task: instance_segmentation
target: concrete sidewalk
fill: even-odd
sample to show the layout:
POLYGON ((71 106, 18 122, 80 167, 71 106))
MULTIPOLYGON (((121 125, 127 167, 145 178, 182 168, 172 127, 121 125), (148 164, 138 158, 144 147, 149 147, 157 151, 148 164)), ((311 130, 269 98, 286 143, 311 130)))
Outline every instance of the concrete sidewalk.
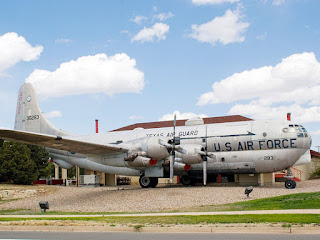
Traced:
POLYGON ((230 211, 208 212, 186 212, 164 213, 144 213, 122 214, 110 214, 102 215, 104 214, 72 215, 40 215, 42 214, 36 215, 0 215, 0 218, 68 218, 75 217, 73 218, 80 217, 132 217, 155 216, 175 216, 198 215, 237 215, 260 214, 320 214, 320 209, 292 209, 288 210, 267 210, 245 211, 230 211))

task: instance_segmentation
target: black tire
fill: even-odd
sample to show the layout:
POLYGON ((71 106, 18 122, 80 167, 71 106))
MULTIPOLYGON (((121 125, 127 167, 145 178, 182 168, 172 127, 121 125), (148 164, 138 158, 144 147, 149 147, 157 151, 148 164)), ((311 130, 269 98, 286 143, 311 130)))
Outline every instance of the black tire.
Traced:
POLYGON ((288 189, 294 189, 296 186, 296 182, 293 180, 287 180, 285 183, 285 187, 288 189))
POLYGON ((156 177, 152 177, 150 178, 151 180, 150 187, 153 188, 155 188, 158 184, 158 178, 156 177))
POLYGON ((188 176, 181 176, 180 178, 180 182, 185 186, 189 186, 193 184, 193 183, 192 179, 188 176))
POLYGON ((140 176, 139 181, 140 186, 143 188, 148 188, 151 186, 151 182, 152 184, 151 178, 144 176, 140 176))

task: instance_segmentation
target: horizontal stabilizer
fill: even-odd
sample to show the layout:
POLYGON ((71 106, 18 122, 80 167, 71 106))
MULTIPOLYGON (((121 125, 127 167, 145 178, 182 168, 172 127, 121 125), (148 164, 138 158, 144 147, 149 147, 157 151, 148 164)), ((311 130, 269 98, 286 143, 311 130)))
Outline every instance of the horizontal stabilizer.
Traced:
POLYGON ((81 141, 71 138, 70 136, 66 137, 37 133, 22 131, 14 130, 0 129, 0 139, 3 139, 11 141, 15 141, 24 143, 37 145, 39 146, 63 150, 76 153, 89 154, 106 154, 123 152, 127 152, 129 150, 118 146, 120 145, 115 146, 111 144, 100 144, 88 142, 81 141))

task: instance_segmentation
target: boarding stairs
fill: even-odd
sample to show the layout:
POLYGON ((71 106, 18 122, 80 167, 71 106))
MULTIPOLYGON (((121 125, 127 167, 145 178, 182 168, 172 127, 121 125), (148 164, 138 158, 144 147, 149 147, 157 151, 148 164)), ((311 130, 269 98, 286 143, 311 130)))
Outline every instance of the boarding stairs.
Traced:
MULTIPOLYGON (((298 169, 294 167, 289 168, 291 169, 293 175, 293 179, 291 179, 297 182, 300 182, 302 178, 302 175, 303 171, 298 169)), ((276 172, 275 175, 275 181, 277 182, 281 182, 286 181, 285 175, 286 177, 287 175, 287 170, 283 170, 282 172, 276 172)))

